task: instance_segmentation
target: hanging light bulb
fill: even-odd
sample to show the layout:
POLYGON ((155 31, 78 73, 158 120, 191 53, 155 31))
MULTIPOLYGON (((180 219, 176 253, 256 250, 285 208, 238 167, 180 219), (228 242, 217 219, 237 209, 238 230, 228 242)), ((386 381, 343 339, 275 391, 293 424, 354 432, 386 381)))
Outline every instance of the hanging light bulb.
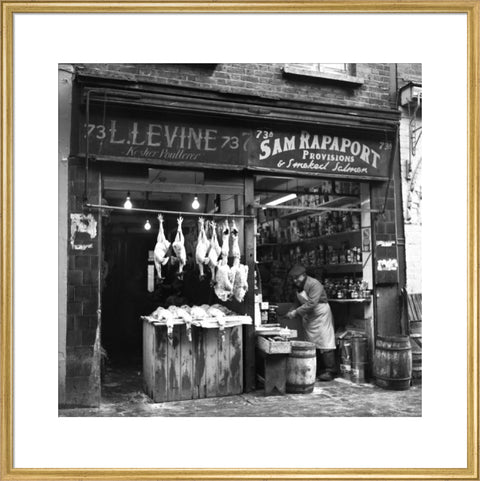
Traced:
POLYGON ((149 230, 151 229, 151 223, 150 225, 149 219, 147 219, 144 225, 144 229, 148 231, 149 230))
POLYGON ((194 199, 192 203, 192 208, 196 210, 200 207, 200 203, 199 202, 197 194, 196 196, 195 194, 194 199))
POLYGON ((124 208, 128 209, 132 209, 132 203, 130 199, 130 191, 128 191, 127 194, 126 199, 124 204, 124 208))

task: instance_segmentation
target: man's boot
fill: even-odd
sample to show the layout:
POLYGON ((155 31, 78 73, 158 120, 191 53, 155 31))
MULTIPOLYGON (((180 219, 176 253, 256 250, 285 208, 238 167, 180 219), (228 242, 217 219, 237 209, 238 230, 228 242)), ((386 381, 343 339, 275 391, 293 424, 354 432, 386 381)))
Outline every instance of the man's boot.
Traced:
POLYGON ((320 350, 321 358, 324 372, 317 378, 321 381, 332 381, 334 377, 335 367, 335 350, 320 350))
POLYGON ((324 370, 322 355, 321 351, 320 349, 316 349, 316 378, 319 378, 320 375, 324 370))

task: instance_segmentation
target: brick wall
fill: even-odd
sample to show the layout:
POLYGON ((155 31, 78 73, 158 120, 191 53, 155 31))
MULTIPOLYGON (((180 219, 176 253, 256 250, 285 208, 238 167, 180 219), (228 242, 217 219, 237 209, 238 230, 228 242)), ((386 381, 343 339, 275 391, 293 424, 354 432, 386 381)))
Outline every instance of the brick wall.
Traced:
POLYGON ((418 63, 401 63, 397 65, 397 78, 399 87, 409 82, 422 83, 422 64, 418 63))
MULTIPOLYGON (((66 391, 65 404, 71 406, 95 406, 99 404, 100 398, 100 330, 97 313, 97 306, 99 267, 99 241, 97 228, 97 237, 90 239, 92 247, 82 250, 74 249, 69 241, 68 247, 67 296, 67 327, 66 350, 66 391)), ((82 162, 72 160, 69 164, 69 193, 68 206, 70 230, 72 226, 70 214, 83 214, 84 182, 84 168, 82 162)), ((88 187, 88 194, 89 202, 98 203, 98 190, 99 174, 90 168, 88 187)), ((92 212, 94 219, 98 222, 98 213, 92 212)))
POLYGON ((392 108, 390 93, 390 74, 391 64, 356 64, 356 75, 364 79, 365 83, 356 89, 336 82, 327 83, 323 80, 302 77, 286 76, 283 72, 284 64, 271 64, 266 63, 252 64, 148 64, 86 64, 76 65, 79 70, 91 72, 110 78, 193 88, 231 94, 238 94, 256 96, 264 98, 288 100, 372 108, 392 108))

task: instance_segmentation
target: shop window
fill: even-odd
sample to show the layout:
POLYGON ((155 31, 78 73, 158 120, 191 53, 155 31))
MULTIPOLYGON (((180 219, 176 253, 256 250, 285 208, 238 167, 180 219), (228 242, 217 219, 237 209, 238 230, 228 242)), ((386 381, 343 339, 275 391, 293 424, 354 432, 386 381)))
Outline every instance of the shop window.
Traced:
POLYGON ((357 76, 356 71, 356 64, 346 63, 299 63, 297 64, 285 64, 283 71, 285 75, 293 77, 315 79, 320 81, 344 84, 355 87, 363 86, 364 79, 357 76))
POLYGON ((294 290, 287 278, 288 268, 297 263, 303 264, 311 275, 323 281, 330 297, 343 302, 347 299, 359 301, 370 298, 371 278, 370 245, 363 237, 369 238, 369 222, 363 225, 368 217, 367 213, 361 213, 361 207, 368 201, 367 188, 358 182, 313 178, 315 179, 257 176, 255 183, 255 200, 258 205, 256 259, 263 287, 264 300, 275 303, 292 301, 294 290))

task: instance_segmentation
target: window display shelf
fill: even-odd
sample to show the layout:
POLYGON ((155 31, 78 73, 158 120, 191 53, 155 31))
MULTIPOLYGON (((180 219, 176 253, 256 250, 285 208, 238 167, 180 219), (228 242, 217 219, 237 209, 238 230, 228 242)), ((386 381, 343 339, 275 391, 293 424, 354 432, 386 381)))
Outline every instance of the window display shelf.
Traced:
POLYGON ((372 299, 371 296, 367 298, 351 299, 346 299, 330 298, 329 297, 328 302, 339 303, 370 303, 372 299))
MULTIPOLYGON (((331 200, 318 205, 319 206, 314 206, 313 205, 311 209, 305 205, 304 210, 297 210, 287 211, 279 216, 280 219, 294 219, 310 215, 315 212, 318 212, 319 209, 325 210, 332 209, 337 209, 345 207, 357 206, 359 205, 359 201, 358 197, 348 196, 342 196, 331 200)), ((294 206, 297 207, 302 207, 300 206, 294 206)))
POLYGON ((355 273, 363 271, 363 263, 346 263, 344 264, 327 264, 320 266, 325 272, 332 273, 351 273, 355 272, 355 273))
POLYGON ((286 246, 318 242, 322 241, 331 240, 335 240, 346 237, 350 237, 353 235, 360 235, 360 230, 349 230, 351 231, 346 231, 329 234, 326 234, 321 236, 302 239, 295 241, 286 242, 280 244, 286 246))
POLYGON ((320 236, 297 240, 298 241, 281 242, 257 244, 257 248, 264 247, 287 246, 285 247, 301 244, 315 243, 318 242, 336 239, 334 240, 340 239, 344 237, 350 237, 353 235, 359 235, 361 230, 350 230, 336 233, 328 234, 320 236))

